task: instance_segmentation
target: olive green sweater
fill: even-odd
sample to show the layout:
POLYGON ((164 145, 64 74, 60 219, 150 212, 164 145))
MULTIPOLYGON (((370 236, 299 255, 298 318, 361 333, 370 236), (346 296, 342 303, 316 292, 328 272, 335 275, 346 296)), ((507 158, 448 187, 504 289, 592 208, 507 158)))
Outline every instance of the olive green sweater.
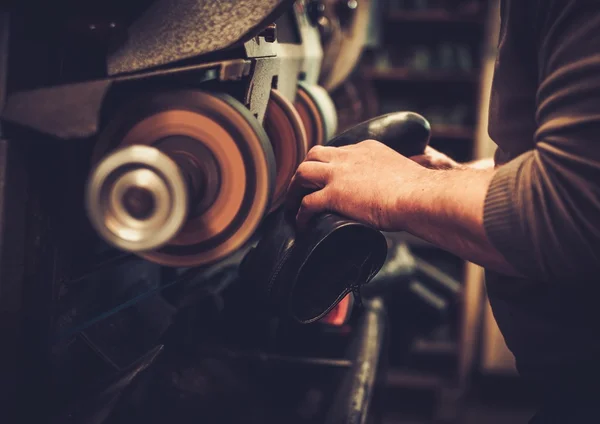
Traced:
POLYGON ((487 272, 487 288, 494 313, 509 347, 516 356, 519 371, 540 387, 550 391, 579 390, 584 386, 581 374, 592 375, 592 371, 582 371, 600 361, 600 0, 503 0, 501 32, 490 107, 489 135, 497 144, 496 162, 499 167, 487 194, 484 217, 485 228, 490 240, 512 266, 525 276, 522 280, 487 272))

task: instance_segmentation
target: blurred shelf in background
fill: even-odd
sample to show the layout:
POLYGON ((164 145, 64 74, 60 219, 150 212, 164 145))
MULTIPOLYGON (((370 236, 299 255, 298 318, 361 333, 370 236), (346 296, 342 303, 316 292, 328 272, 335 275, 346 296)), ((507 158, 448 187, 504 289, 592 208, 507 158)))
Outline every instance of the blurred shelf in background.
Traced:
POLYGON ((439 138, 454 139, 473 140, 475 133, 474 129, 464 126, 437 125, 432 125, 432 137, 439 138))
MULTIPOLYGON (((405 110, 422 114, 432 124, 431 146, 461 162, 474 160, 476 143, 482 130, 480 112, 482 79, 488 66, 484 59, 485 53, 491 44, 488 32, 492 21, 499 16, 496 0, 385 0, 381 2, 377 28, 379 42, 370 44, 364 54, 356 73, 363 82, 356 87, 368 92, 373 115, 405 110)), ((465 262, 425 241, 405 233, 397 233, 392 236, 397 241, 404 241, 418 258, 460 283, 463 292, 443 329, 416 339, 408 353, 397 355, 390 349, 390 369, 385 379, 389 399, 385 411, 385 422, 406 423, 456 423, 476 349, 476 322, 481 313, 477 303, 478 292, 475 272, 465 262)), ((402 323, 394 322, 390 313, 391 340, 402 338, 402 323)))
POLYGON ((401 369, 390 369, 386 374, 386 386, 396 388, 408 388, 431 389, 436 389, 443 383, 443 379, 441 377, 426 373, 411 370, 401 369))
POLYGON ((455 13, 441 9, 433 9, 429 10, 397 10, 389 12, 387 16, 387 20, 397 23, 407 23, 427 24, 436 23, 469 24, 483 25, 485 21, 483 17, 478 14, 455 13))
POLYGON ((364 77, 372 80, 389 81, 423 82, 460 83, 476 83, 479 79, 479 75, 475 72, 446 71, 434 70, 419 70, 407 68, 392 68, 388 69, 366 68, 362 71, 364 77))
POLYGON ((423 354, 430 354, 434 355, 438 354, 443 355, 453 355, 457 354, 459 347, 458 343, 455 341, 433 340, 423 339, 417 339, 415 343, 413 348, 413 352, 423 354))

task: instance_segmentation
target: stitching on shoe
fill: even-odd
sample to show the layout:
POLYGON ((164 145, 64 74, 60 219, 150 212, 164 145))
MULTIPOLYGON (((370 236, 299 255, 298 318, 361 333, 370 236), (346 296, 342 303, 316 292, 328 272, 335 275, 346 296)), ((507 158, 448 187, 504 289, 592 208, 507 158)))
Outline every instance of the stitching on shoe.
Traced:
POLYGON ((295 245, 291 246, 281 259, 272 274, 267 287, 267 297, 270 298, 275 284, 275 281, 280 273, 287 260, 292 253, 295 247, 295 245))

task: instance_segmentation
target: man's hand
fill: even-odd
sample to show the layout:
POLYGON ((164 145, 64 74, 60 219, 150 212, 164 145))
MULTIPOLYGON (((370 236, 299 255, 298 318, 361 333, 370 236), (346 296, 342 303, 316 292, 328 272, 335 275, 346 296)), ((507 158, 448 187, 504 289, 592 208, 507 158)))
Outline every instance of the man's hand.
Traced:
POLYGON ((462 164, 455 161, 446 155, 429 146, 428 145, 424 153, 424 154, 411 157, 412 160, 429 169, 447 170, 454 169, 480 169, 482 170, 494 168, 494 158, 488 158, 462 164))
POLYGON ((446 155, 429 146, 427 146, 424 154, 411 157, 412 160, 425 167, 431 169, 456 169, 462 167, 459 163, 455 161, 446 155))
POLYGON ((298 207, 297 222, 300 227, 304 226, 311 217, 321 212, 332 211, 382 230, 397 231, 402 229, 401 214, 398 214, 397 207, 401 187, 419 186, 413 182, 426 169, 381 143, 373 140, 368 140, 357 144, 338 148, 317 146, 310 150, 305 161, 300 165, 290 185, 287 206, 294 210, 298 207))
POLYGON ((494 172, 494 168, 478 169, 467 167, 450 170, 429 169, 401 155, 379 142, 368 140, 357 144, 338 148, 317 146, 309 152, 306 159, 299 167, 290 185, 287 206, 291 211, 297 212, 297 224, 302 228, 312 216, 323 212, 331 211, 386 231, 407 231, 465 259, 505 274, 519 275, 488 241, 483 225, 483 210, 486 193, 494 172))

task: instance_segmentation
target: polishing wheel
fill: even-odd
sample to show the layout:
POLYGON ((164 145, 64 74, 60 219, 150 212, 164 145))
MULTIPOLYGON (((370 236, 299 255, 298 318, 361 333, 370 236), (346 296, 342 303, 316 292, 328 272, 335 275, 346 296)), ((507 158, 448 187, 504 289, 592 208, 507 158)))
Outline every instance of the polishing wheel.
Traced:
POLYGON ((309 149, 317 145, 323 145, 336 134, 337 128, 337 114, 334 103, 326 90, 320 86, 301 82, 298 87, 295 106, 300 116, 307 134, 308 144, 309 149))
POLYGON ((289 184, 297 168, 304 159, 308 150, 308 143, 305 128, 300 116, 293 105, 276 90, 272 90, 263 124, 272 144, 276 162, 277 170, 275 189, 271 206, 271 210, 276 209, 283 202, 289 184))
POLYGON ((331 92, 340 86, 350 75, 355 68, 359 60, 368 36, 369 19, 372 6, 375 0, 324 0, 324 15, 320 22, 324 53, 319 82, 327 91, 331 92), (324 29, 327 34, 323 34, 324 29))
POLYGON ((150 95, 126 105, 103 132, 96 146, 96 157, 107 155, 96 164, 89 179, 86 198, 88 214, 93 226, 104 239, 118 248, 133 252, 151 261, 170 266, 198 266, 217 261, 231 254, 249 240, 268 210, 275 185, 275 160, 269 139, 263 128, 247 108, 230 96, 198 91, 178 91, 150 95))

